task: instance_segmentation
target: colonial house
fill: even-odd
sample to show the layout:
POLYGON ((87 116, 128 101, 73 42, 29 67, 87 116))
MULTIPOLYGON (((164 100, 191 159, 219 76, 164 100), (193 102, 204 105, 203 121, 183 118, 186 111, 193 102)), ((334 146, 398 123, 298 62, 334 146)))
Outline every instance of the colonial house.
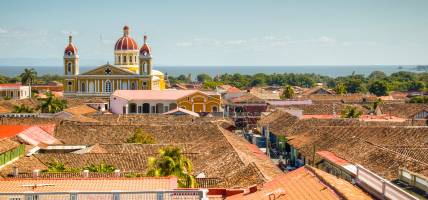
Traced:
POLYGON ((0 98, 20 99, 25 99, 30 97, 30 93, 29 86, 25 86, 21 84, 0 84, 0 98))
POLYGON ((117 90, 110 96, 110 104, 111 112, 118 114, 156 113, 163 113, 177 108, 177 107, 185 109, 190 111, 199 113, 204 112, 220 112, 221 98, 219 94, 210 94, 196 90, 165 90, 161 91, 151 90, 117 90))

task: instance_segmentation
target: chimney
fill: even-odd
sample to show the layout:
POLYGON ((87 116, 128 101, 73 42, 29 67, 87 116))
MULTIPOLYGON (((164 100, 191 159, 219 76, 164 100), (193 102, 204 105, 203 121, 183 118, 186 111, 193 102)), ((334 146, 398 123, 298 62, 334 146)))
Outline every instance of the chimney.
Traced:
POLYGON ((33 178, 38 178, 40 174, 40 170, 39 169, 35 169, 35 171, 34 169, 32 174, 33 178))
POLYGON ((13 177, 17 177, 19 175, 19 171, 17 166, 15 165, 13 165, 13 169, 12 173, 13 177))
POLYGON ((117 177, 121 177, 121 171, 118 169, 117 168, 114 172, 114 176, 117 177))
POLYGON ((89 178, 89 170, 83 170, 83 178, 89 178))
POLYGON ((252 193, 257 192, 257 185, 252 185, 254 186, 249 187, 249 193, 252 193))

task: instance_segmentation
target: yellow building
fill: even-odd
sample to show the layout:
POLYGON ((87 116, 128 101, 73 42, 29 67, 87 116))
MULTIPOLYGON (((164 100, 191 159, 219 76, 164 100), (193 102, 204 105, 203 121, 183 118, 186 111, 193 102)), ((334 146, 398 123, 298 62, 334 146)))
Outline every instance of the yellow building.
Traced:
POLYGON ((166 81, 167 77, 162 72, 152 69, 152 60, 151 49, 147 42, 147 35, 144 36, 144 43, 140 49, 135 41, 129 36, 129 26, 123 27, 123 36, 119 38, 115 45, 114 52, 115 60, 114 65, 108 63, 86 72, 82 73, 79 72, 79 58, 76 46, 73 44, 71 35, 69 38, 69 43, 64 52, 64 96, 109 96, 116 90, 161 90, 165 89, 166 81))

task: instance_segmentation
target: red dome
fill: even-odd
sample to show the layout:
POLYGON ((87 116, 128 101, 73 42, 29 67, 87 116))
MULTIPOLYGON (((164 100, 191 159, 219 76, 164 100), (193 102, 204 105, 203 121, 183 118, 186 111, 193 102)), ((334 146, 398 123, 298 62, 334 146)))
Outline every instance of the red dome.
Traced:
POLYGON ((136 42, 129 36, 129 28, 130 27, 126 26, 122 29, 124 30, 124 35, 116 42, 115 46, 115 50, 138 50, 138 46, 136 42))
POLYGON ((151 50, 149 45, 147 43, 147 37, 145 34, 144 39, 144 43, 142 47, 140 49, 140 54, 144 55, 148 55, 151 54, 151 50))
POLYGON ((69 39, 69 43, 67 47, 65 49, 64 54, 69 55, 74 54, 72 55, 77 55, 77 49, 72 42, 72 37, 70 34, 69 39))

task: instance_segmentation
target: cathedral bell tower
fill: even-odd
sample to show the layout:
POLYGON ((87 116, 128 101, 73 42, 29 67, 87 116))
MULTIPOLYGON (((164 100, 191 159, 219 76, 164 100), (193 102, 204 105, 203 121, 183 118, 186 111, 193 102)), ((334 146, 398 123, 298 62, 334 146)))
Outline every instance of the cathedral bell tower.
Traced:
POLYGON ((145 35, 144 38, 144 43, 142 47, 140 48, 139 61, 139 74, 142 75, 152 75, 152 64, 151 60, 152 60, 150 47, 147 42, 147 35, 145 35))
POLYGON ((64 55, 63 60, 64 58, 64 75, 78 75, 79 73, 79 57, 77 53, 77 49, 75 46, 72 42, 72 37, 70 34, 69 39, 69 43, 67 47, 65 48, 64 55))

